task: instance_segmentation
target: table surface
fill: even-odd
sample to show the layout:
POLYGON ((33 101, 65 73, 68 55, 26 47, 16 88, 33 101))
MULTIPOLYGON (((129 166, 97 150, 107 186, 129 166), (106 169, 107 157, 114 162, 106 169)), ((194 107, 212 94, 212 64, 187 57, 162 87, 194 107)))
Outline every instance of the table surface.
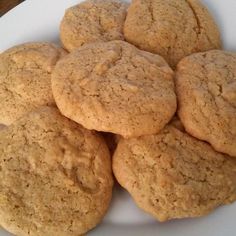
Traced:
POLYGON ((24 0, 0 0, 0 17, 6 13, 8 11, 23 1, 24 0))

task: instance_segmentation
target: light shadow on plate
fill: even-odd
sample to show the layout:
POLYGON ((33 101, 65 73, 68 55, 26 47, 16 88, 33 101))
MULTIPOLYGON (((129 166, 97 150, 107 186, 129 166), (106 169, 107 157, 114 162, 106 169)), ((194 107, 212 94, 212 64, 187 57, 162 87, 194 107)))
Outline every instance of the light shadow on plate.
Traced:
POLYGON ((103 222, 95 229, 88 234, 90 236, 110 236, 112 231, 112 236, 119 236, 123 235, 136 236, 152 236, 156 235, 161 236, 201 236, 235 236, 233 227, 235 224, 233 214, 236 209, 236 204, 220 207, 207 216, 191 219, 172 220, 167 222, 161 223, 157 221, 152 217, 137 207, 129 194, 116 183, 114 189, 112 202, 109 210, 103 222))

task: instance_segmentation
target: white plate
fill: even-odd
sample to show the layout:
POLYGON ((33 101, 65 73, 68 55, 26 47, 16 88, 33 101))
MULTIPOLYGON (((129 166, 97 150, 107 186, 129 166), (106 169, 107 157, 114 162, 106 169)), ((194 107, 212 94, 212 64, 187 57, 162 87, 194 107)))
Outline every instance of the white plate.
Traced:
MULTIPOLYGON (((177 220, 164 223, 159 223, 139 209, 135 205, 127 193, 116 186, 114 193, 113 201, 111 207, 102 224, 88 234, 91 236, 119 236, 123 235, 136 236, 152 236, 156 235, 161 236, 236 236, 236 204, 221 207, 208 216, 196 219, 177 220)), ((28 0, 23 3, 0 18, 0 52, 17 44, 30 41, 46 41, 59 42, 58 30, 60 21, 66 8, 79 2, 79 0, 28 0)), ((206 0, 202 1, 209 7, 220 27, 223 36, 224 48, 230 50, 236 51, 236 0, 206 0)), ((9 234, 0 229, 0 236, 9 236, 9 234)))

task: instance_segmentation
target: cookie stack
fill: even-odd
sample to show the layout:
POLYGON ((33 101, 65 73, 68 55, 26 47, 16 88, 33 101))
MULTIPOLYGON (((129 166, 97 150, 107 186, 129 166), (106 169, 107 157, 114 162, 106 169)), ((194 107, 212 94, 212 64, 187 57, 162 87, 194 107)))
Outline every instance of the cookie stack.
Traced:
POLYGON ((134 0, 129 4, 115 0, 87 0, 67 10, 61 22, 60 37, 64 49, 50 43, 29 43, 14 47, 0 54, 0 123, 6 125, 0 132, 0 224, 15 235, 50 236, 82 235, 94 227, 101 221, 109 206, 112 194, 113 181, 112 170, 117 181, 130 193, 137 205, 160 221, 180 218, 204 216, 218 206, 236 201, 236 54, 221 50, 221 43, 219 31, 213 19, 205 7, 198 0, 134 0))

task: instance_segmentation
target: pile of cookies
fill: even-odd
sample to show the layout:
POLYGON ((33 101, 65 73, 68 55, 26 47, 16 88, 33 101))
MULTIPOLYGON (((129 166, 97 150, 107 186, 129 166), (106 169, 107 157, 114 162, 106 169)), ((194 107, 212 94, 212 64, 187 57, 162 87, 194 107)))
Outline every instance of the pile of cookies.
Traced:
POLYGON ((116 179, 130 194, 139 207, 161 221, 179 218, 204 216, 219 206, 236 201, 236 54, 221 50, 221 43, 219 31, 213 19, 206 8, 198 0, 133 0, 131 4, 116 0, 87 0, 67 10, 61 22, 60 35, 63 48, 50 43, 28 43, 16 46, 0 54, 0 123, 7 125, 0 132, 0 225, 15 235, 50 236, 82 235, 94 227, 101 221, 109 206, 112 195, 113 180, 112 169, 116 179))

